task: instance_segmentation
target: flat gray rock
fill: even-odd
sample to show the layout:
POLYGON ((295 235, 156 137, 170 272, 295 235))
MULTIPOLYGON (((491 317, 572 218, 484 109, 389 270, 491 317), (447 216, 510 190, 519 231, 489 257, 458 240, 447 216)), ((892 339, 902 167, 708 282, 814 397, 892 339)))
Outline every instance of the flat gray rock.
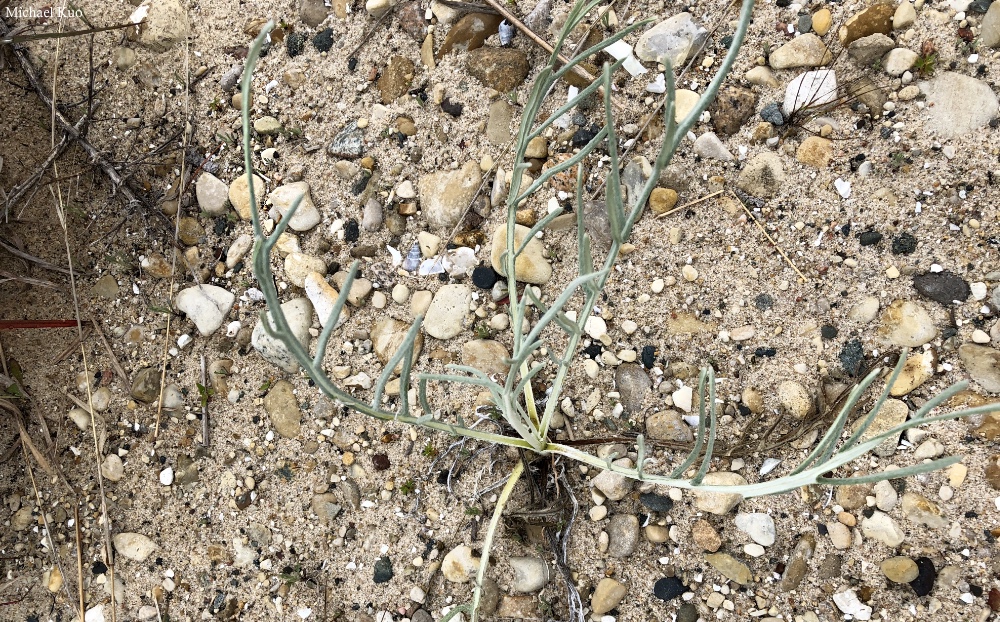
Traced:
MULTIPOLYGON (((251 343, 264 359, 289 373, 294 373, 299 369, 299 365, 285 344, 279 339, 269 336, 265 330, 263 322, 258 322, 252 334, 251 343)), ((304 348, 308 349, 309 337, 309 328, 311 324, 313 307, 307 298, 297 298, 282 304, 281 308, 287 320, 292 334, 304 348)), ((269 313, 267 317, 273 328, 273 320, 269 313)))
POLYGON ((954 72, 943 72, 930 80, 919 84, 920 90, 926 97, 926 105, 924 110, 927 120, 924 127, 927 132, 932 132, 944 139, 957 138, 986 125, 998 113, 998 98, 989 85, 977 79, 954 72))

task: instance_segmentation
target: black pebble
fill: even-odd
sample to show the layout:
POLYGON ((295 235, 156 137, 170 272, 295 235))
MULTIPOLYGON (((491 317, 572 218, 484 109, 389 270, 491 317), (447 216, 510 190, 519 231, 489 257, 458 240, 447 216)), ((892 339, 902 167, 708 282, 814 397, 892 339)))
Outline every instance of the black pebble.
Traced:
POLYGON ((675 577, 666 577, 657 581, 654 585, 653 592, 656 597, 665 601, 671 600, 680 596, 686 592, 687 588, 680 580, 675 577))
POLYGON ((902 233, 893 239, 891 250, 894 255, 907 255, 913 253, 915 250, 917 245, 917 241, 915 237, 908 233, 902 233))
POLYGON ((572 146, 576 148, 581 148, 588 144, 599 132, 601 130, 595 125, 593 125, 588 128, 581 128, 574 133, 571 140, 572 146))
POLYGON ((821 334, 822 338, 828 340, 836 338, 838 334, 837 328, 831 325, 825 325, 821 327, 821 334))
POLYGON ((374 455, 372 459, 374 468, 377 470, 382 471, 387 470, 391 465, 390 460, 386 454, 382 453, 379 453, 374 455))
POLYGON ((860 372, 864 357, 863 347, 862 342, 858 339, 853 339, 844 344, 839 355, 839 359, 844 370, 850 376, 857 376, 860 372))
POLYGON ((473 285, 485 290, 491 290, 499 278, 499 274, 490 266, 479 266, 474 269, 472 276, 473 285))
POLYGON ((759 347, 754 350, 754 355, 758 357, 774 357, 777 352, 776 348, 771 347, 769 348, 763 347, 759 347))
POLYGON ((918 577, 909 584, 919 598, 928 595, 932 590, 937 576, 937 572, 932 561, 926 557, 920 557, 915 560, 918 567, 918 577))
POLYGON ((665 513, 670 511, 674 504, 673 500, 667 496, 654 493, 641 493, 639 499, 641 504, 651 511, 665 513))
POLYGON ((762 293, 757 296, 754 301, 755 305, 759 310, 764 311, 772 308, 774 303, 773 297, 766 293, 762 293))
POLYGON ((655 347, 651 345, 643 346, 641 353, 641 359, 643 366, 647 369, 652 368, 655 362, 655 355, 656 351, 655 347))
POLYGON ((583 354, 588 357, 596 360, 601 354, 603 350, 602 346, 599 343, 593 342, 591 344, 582 350, 583 354))
POLYGON ((969 285, 964 279, 949 271, 944 271, 937 273, 926 273, 915 276, 913 282, 915 289, 922 295, 944 305, 951 305, 955 301, 964 302, 971 293, 969 285))
POLYGON ((377 584, 385 583, 391 580, 394 575, 391 561, 388 557, 383 556, 374 564, 374 576, 373 581, 377 584))
POLYGON ((104 574, 108 571, 108 567, 104 563, 100 561, 95 561, 92 566, 93 574, 97 575, 104 574))
POLYGON ((827 526, 823 523, 817 523, 817 530, 820 536, 825 536, 828 534, 828 530, 827 526))
POLYGON ((861 233, 859 239, 861 246, 869 246, 877 244, 882 240, 883 236, 881 233, 869 230, 861 233))
POLYGON ((363 171, 359 178, 352 183, 351 191, 354 196, 361 194, 366 188, 372 173, 367 171, 363 171))
POLYGON ((360 231, 357 220, 352 218, 348 220, 345 226, 345 241, 350 242, 354 242, 359 239, 360 231))
POLYGON ((347 66, 349 71, 353 72, 357 69, 358 59, 353 57, 348 60, 347 66))
POLYGON ((445 98, 441 103, 441 107, 444 112, 456 118, 462 114, 463 109, 463 105, 456 102, 452 102, 449 98, 445 98))
POLYGON ((320 52, 327 52, 332 48, 333 42, 333 32, 332 28, 326 28, 315 35, 312 40, 314 47, 320 52))
POLYGON ((291 33, 286 38, 286 47, 289 57, 295 57, 301 54, 304 50, 306 41, 305 36, 299 33, 291 33))

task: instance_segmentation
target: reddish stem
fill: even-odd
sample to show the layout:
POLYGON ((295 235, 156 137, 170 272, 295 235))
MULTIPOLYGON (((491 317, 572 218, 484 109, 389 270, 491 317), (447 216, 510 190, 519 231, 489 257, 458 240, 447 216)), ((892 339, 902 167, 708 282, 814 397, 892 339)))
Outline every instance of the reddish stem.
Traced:
POLYGON ((0 320, 0 330, 28 329, 65 328, 74 328, 78 326, 77 320, 0 320))

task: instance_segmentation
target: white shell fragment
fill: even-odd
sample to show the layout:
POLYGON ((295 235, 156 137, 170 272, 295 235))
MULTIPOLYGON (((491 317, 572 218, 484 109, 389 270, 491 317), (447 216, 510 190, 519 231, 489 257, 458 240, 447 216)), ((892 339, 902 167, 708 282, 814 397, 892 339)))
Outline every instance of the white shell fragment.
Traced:
POLYGON ((619 60, 625 59, 623 66, 633 77, 641 75, 649 71, 640 64, 633 54, 633 47, 623 41, 619 40, 608 46, 605 50, 607 53, 619 60))

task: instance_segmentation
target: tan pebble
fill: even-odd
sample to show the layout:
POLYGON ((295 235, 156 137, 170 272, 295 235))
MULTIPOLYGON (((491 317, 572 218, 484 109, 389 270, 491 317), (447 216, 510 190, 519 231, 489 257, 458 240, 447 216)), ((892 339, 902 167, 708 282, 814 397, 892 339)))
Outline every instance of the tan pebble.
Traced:
POLYGON ((676 204, 678 200, 678 193, 674 190, 667 188, 655 188, 652 192, 649 199, 649 205, 652 212, 657 215, 663 214, 673 208, 676 204))
POLYGON ((890 266, 885 273, 888 279, 895 279, 899 277, 900 273, 899 269, 895 266, 890 266))
POLYGON ((346 466, 350 466, 354 464, 355 458, 353 452, 345 452, 342 457, 342 463, 346 466))
POLYGON ((856 519, 854 515, 845 511, 843 511, 838 514, 838 521, 845 525, 849 527, 854 527, 857 523, 856 519))
POLYGON ((699 275, 697 269, 690 265, 685 265, 681 271, 683 277, 686 281, 691 282, 696 281, 699 275))
POLYGON ((830 10, 824 8, 814 13, 812 17, 812 27, 814 32, 822 37, 828 32, 832 23, 832 14, 830 10))
POLYGON ((653 524, 655 525, 648 525, 644 530, 645 537, 650 542, 656 544, 666 542, 669 536, 669 531, 667 527, 653 524))
POLYGON ((963 464, 957 463, 948 468, 947 474, 948 472, 949 483, 952 487, 957 488, 961 487, 965 480, 969 469, 963 464))

